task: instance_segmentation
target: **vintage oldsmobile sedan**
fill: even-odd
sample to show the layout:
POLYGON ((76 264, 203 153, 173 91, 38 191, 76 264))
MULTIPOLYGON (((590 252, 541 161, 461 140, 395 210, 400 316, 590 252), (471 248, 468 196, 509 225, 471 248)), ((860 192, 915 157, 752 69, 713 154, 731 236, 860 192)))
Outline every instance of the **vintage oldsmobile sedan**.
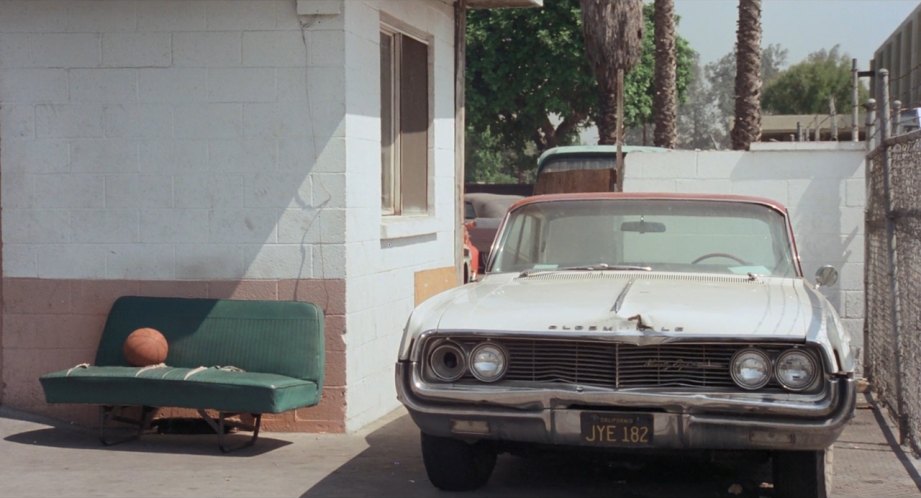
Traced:
MULTIPOLYGON (((435 486, 448 490, 477 489, 489 480, 498 453, 531 445, 599 448, 626 453, 689 450, 748 450, 772 459, 775 496, 826 496, 830 490, 831 448, 855 408, 854 363, 849 341, 834 308, 802 274, 787 209, 772 200, 742 196, 601 193, 537 196, 524 199, 510 209, 493 245, 484 279, 443 293, 421 304, 408 320, 396 367, 397 394, 422 432, 422 453, 428 476, 435 486)), ((832 285, 838 274, 828 266, 816 273, 816 285, 832 285)))

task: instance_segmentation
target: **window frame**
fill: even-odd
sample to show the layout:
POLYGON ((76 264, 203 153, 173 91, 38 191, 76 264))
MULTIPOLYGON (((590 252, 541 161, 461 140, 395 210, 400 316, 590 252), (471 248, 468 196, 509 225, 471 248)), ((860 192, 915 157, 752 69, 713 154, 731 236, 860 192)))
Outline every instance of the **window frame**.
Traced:
POLYGON ((433 36, 411 27, 381 12, 379 38, 382 44, 385 36, 389 37, 390 57, 389 105, 390 115, 385 117, 384 76, 384 51, 381 45, 379 60, 382 65, 380 86, 381 100, 380 104, 381 134, 381 208, 382 216, 389 219, 405 216, 431 216, 434 203, 433 173, 434 167, 433 141, 434 115, 433 36), (402 45, 405 38, 424 45, 426 57, 424 65, 426 89, 424 171, 425 179, 421 183, 425 186, 424 199, 415 209, 406 207, 407 189, 406 180, 408 167, 404 164, 402 119, 401 79, 404 62, 402 45), (385 138, 385 122, 389 119, 390 139, 385 138), (389 202, 385 202, 389 189, 389 202))

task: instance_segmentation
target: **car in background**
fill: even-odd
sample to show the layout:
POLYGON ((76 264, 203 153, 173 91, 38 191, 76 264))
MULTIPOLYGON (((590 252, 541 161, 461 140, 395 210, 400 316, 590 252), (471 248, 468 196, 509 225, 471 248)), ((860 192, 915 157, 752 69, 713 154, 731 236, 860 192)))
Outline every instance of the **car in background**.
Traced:
POLYGON ((478 273, 482 274, 483 269, 498 228, 509 208, 516 202, 524 198, 524 196, 518 195, 486 193, 466 193, 464 197, 465 207, 465 223, 468 227, 471 243, 479 250, 479 262, 478 273))
POLYGON ((478 282, 445 291, 418 305, 407 322, 396 363, 396 393, 421 431, 422 458, 431 483, 442 490, 472 490, 487 483, 499 453, 552 447, 620 455, 628 459, 647 454, 685 452, 737 459, 747 456, 773 465, 773 497, 827 498, 831 487, 833 444, 853 415, 856 401, 854 352, 837 312, 817 288, 834 284, 838 273, 829 265, 818 270, 814 284, 804 279, 787 209, 775 201, 755 197, 722 195, 593 193, 532 196, 513 205, 502 223, 484 274, 478 282))
POLYGON ((480 264, 480 258, 479 251, 473 244, 470 238, 469 231, 473 226, 473 222, 466 222, 463 224, 464 238, 464 256, 463 283, 468 283, 476 280, 480 272, 479 268, 480 264))
MULTIPOLYGON (((534 195, 546 194, 587 192, 605 192, 612 191, 617 179, 615 172, 617 146, 613 145, 575 145, 554 147, 543 152, 537 160, 536 181, 533 190, 534 195)), ((656 153, 669 152, 665 148, 646 146, 630 146, 624 145, 621 149, 625 159, 630 155, 640 153, 656 153)))

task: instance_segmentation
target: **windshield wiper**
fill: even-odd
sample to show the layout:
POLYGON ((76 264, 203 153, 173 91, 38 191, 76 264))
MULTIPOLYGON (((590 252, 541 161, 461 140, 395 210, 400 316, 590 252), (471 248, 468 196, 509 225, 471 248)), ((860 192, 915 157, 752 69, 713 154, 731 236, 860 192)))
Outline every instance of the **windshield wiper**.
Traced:
POLYGON ((611 265, 604 262, 599 264, 574 266, 550 269, 530 269, 522 271, 519 275, 519 278, 541 273, 555 273, 565 271, 651 271, 652 267, 632 265, 611 265))

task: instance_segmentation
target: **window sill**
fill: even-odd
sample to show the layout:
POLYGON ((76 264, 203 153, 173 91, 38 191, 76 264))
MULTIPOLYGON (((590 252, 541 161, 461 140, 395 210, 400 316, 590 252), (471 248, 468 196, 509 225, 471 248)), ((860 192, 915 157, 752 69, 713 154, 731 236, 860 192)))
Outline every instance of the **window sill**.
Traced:
POLYGON ((437 220, 434 216, 426 215, 418 216, 386 216, 382 218, 380 233, 381 240, 427 235, 437 233, 439 227, 437 220))

